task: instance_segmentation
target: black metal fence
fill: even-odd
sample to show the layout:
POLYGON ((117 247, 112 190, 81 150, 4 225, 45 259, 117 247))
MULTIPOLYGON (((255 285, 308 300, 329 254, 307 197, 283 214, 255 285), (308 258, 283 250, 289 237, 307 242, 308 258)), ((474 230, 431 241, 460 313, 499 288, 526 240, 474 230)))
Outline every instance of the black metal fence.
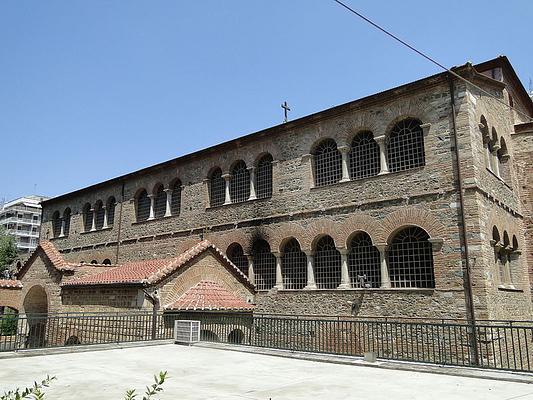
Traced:
POLYGON ((378 358, 439 364, 533 372, 533 321, 480 321, 474 327, 464 321, 337 317, 319 316, 289 316, 234 313, 164 313, 136 312, 132 313, 56 314, 48 315, 5 315, 0 320, 0 351, 6 351, 75 345, 134 342, 173 338, 173 328, 175 319, 189 319, 201 321, 201 340, 307 352, 362 356, 367 352, 375 352, 378 358))

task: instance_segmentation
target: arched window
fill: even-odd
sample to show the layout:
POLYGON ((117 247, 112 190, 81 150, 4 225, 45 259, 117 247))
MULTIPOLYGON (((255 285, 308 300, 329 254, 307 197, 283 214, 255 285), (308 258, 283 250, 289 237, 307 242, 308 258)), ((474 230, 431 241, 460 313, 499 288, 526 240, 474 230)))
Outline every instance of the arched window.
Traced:
POLYGON ((103 228, 105 209, 103 208, 103 204, 100 200, 96 202, 95 209, 96 216, 95 221, 95 226, 97 230, 99 230, 103 228))
POLYGON ((86 203, 83 209, 83 217, 84 229, 85 233, 90 231, 92 227, 93 217, 93 211, 90 204, 86 203))
POLYGON ((108 199, 106 206, 107 216, 107 225, 111 227, 114 223, 115 212, 116 204, 116 200, 113 196, 108 199))
POLYGON ((162 184, 160 184, 155 188, 154 193, 155 198, 154 199, 154 217, 157 218, 161 218, 165 216, 166 210, 166 193, 162 184))
POLYGON ((336 248, 333 239, 329 236, 324 236, 317 242, 314 261, 315 265, 315 276, 316 284, 318 289, 335 289, 341 284, 341 256, 339 252, 336 248))
POLYGON ((326 139, 319 144, 315 149, 313 154, 314 156, 314 164, 315 186, 323 186, 338 183, 342 176, 342 158, 340 152, 338 151, 336 142, 331 139, 326 139))
POLYGON ((414 119, 405 119, 396 124, 391 131, 388 140, 388 164, 390 172, 394 172, 406 170, 425 165, 423 130, 420 125, 420 122, 414 119))
POLYGON ((379 251, 372 243, 370 236, 364 232, 358 232, 351 240, 349 245, 348 264, 348 270, 351 282, 351 286, 358 288, 364 287, 379 288, 381 285, 381 279, 380 256, 379 251))
POLYGON ((238 267, 241 272, 247 276, 248 276, 248 260, 245 254, 241 245, 237 243, 233 243, 233 244, 229 246, 227 252, 227 256, 233 264, 238 267))
POLYGON ((493 226, 492 233, 492 238, 496 244, 497 243, 500 242, 500 235, 498 230, 496 226, 493 226))
POLYGON ((102 263, 104 265, 111 265, 111 260, 109 259, 104 259, 102 263))
POLYGON ((418 288, 435 288, 433 265, 432 245, 429 241, 429 236, 423 229, 416 227, 408 227, 399 231, 393 238, 388 251, 388 264, 391 283, 392 287, 399 288, 409 287, 418 288))
POLYGON ((55 211, 52 216, 52 233, 54 238, 56 238, 60 236, 61 232, 61 224, 62 222, 60 218, 60 214, 59 211, 55 211))
POLYGON ((176 180, 171 187, 172 191, 171 200, 171 214, 175 216, 179 215, 181 211, 181 200, 182 188, 182 184, 180 180, 176 180))
POLYGON ((64 226, 63 231, 64 236, 68 236, 70 231, 71 215, 71 210, 70 208, 66 208, 63 214, 63 222, 64 226))
POLYGON ((211 174, 210 179, 209 191, 210 195, 210 203, 211 207, 219 206, 224 204, 225 200, 225 181, 222 176, 222 172, 220 168, 216 168, 211 174))
POLYGON ((276 280, 276 258, 271 252, 269 244, 263 240, 258 240, 254 242, 252 249, 252 254, 254 266, 254 271, 255 283, 257 290, 268 290, 274 287, 276 280))
POLYGON ((136 204, 137 202, 136 214, 136 218, 137 222, 145 221, 149 218, 150 214, 151 201, 146 190, 142 189, 138 194, 136 204))
POLYGON ((93 260, 89 263, 94 264, 98 264, 97 260, 93 260))
POLYGON ((350 156, 350 175, 351 179, 359 179, 377 175, 380 171, 380 153, 379 146, 374 139, 372 132, 364 131, 357 134, 352 140, 350 156))
POLYGON ((514 235, 513 234, 512 241, 512 250, 514 251, 518 251, 518 246, 519 248, 517 237, 514 235))
POLYGON ((233 203, 243 202, 248 200, 250 196, 250 175, 245 162, 241 160, 241 161, 236 162, 231 171, 230 192, 230 196, 233 203))
POLYGON ((307 283, 307 272, 306 274, 307 266, 307 258, 305 253, 301 251, 300 245, 297 240, 293 238, 288 241, 283 248, 281 263, 284 289, 303 289, 307 283))
POLYGON ((508 162, 509 158, 509 155, 505 140, 502 136, 500 139, 500 147, 497 151, 497 160, 498 158, 500 177, 505 181, 509 181, 509 166, 508 162))
POLYGON ((486 168, 491 169, 491 165, 490 158, 491 156, 489 146, 491 141, 489 131, 488 124, 486 119, 482 114, 479 125, 482 137, 483 150, 484 154, 484 160, 486 168))
POLYGON ((260 159, 257 164, 256 175, 256 194, 257 198, 270 198, 272 195, 272 162, 273 160, 271 155, 267 154, 260 159))

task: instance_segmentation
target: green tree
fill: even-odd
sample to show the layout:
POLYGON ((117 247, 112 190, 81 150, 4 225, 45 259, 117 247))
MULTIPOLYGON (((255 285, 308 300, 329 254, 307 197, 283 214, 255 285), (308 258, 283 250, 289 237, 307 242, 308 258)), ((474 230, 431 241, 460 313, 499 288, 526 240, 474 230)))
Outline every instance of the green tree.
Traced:
POLYGON ((0 273, 9 268, 10 266, 17 257, 17 250, 15 241, 14 237, 10 235, 5 231, 4 227, 0 226, 0 273))

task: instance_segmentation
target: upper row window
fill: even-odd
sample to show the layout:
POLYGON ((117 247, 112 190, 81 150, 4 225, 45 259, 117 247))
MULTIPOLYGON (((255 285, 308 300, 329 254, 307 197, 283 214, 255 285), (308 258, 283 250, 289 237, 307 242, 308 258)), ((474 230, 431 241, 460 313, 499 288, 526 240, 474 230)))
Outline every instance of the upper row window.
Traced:
MULTIPOLYGON (((424 142, 423 132, 420 121, 413 119, 405 119, 397 123, 391 130, 385 147, 382 151, 386 154, 386 159, 388 166, 388 170, 384 170, 385 165, 381 165, 380 148, 371 131, 362 131, 353 138, 346 162, 349 163, 349 179, 361 179, 377 175, 381 172, 397 172, 418 167, 425 165, 424 142)), ((342 178, 342 169, 343 157, 334 140, 326 139, 318 144, 313 152, 315 186, 324 186, 339 182, 342 178)))
POLYGON ((210 207, 220 206, 224 204, 237 203, 260 198, 268 198, 272 196, 272 156, 268 153, 258 161, 256 168, 252 169, 248 168, 245 162, 241 160, 235 162, 228 175, 223 175, 222 170, 217 167, 211 173, 209 179, 209 191, 210 207))
POLYGON ((146 189, 141 189, 136 196, 136 221, 138 222, 170 216, 176 216, 180 214, 181 208, 181 200, 182 184, 180 180, 176 180, 170 185, 169 189, 164 189, 164 185, 160 184, 156 185, 151 196, 149 195, 146 189))

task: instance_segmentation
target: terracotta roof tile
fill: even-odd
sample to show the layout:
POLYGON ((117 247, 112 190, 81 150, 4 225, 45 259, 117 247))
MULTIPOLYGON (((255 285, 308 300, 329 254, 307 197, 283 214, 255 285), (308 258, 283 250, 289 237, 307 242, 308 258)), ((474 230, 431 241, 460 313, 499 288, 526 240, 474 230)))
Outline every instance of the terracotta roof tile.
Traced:
POLYGON ((168 310, 210 310, 214 311, 221 310, 253 310, 254 306, 235 295, 215 282, 203 280, 188 290, 174 302, 164 307, 168 310))
POLYGON ((39 246, 35 251, 37 251, 40 247, 44 252, 47 257, 56 269, 64 271, 73 271, 76 264, 66 262, 61 254, 56 248, 50 241, 40 241, 39 246))
POLYGON ((17 280, 5 280, 0 279, 0 288, 22 288, 23 286, 21 281, 17 280))
POLYGON ((107 270, 99 273, 76 279, 71 279, 62 283, 61 286, 88 285, 117 284, 137 284, 152 285, 162 281, 187 263, 208 249, 212 249, 232 271, 236 275, 246 284, 251 287, 253 286, 245 275, 215 246, 206 240, 203 240, 180 255, 174 258, 154 260, 145 260, 130 262, 107 270))

